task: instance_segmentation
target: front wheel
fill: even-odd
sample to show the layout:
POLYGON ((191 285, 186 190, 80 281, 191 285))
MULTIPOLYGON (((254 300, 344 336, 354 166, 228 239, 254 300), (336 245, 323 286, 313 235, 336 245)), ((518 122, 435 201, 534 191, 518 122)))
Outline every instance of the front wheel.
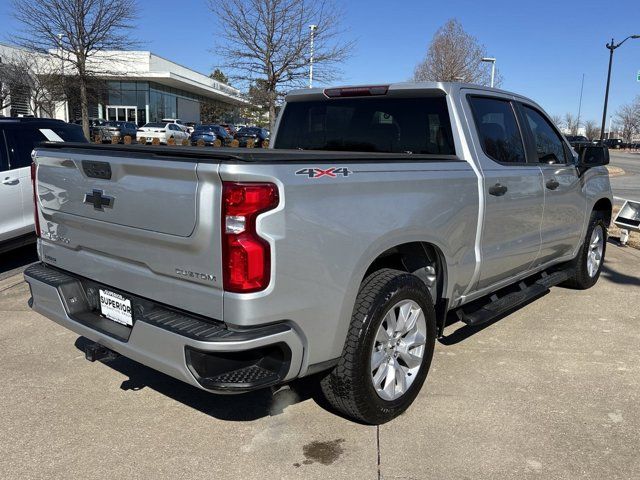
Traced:
POLYGON ((567 286, 579 289, 587 289, 593 286, 599 278, 604 261, 607 241, 607 228, 603 216, 594 212, 591 216, 584 242, 576 258, 573 263, 574 267, 574 275, 566 282, 567 286))
POLYGON ((356 302, 343 352, 338 364, 321 382, 323 394, 330 404, 345 415, 368 424, 381 424, 393 419, 407 409, 414 400, 426 378, 432 358, 436 339, 436 324, 434 307, 426 285, 416 276, 398 270, 382 269, 368 276, 362 283, 356 302))

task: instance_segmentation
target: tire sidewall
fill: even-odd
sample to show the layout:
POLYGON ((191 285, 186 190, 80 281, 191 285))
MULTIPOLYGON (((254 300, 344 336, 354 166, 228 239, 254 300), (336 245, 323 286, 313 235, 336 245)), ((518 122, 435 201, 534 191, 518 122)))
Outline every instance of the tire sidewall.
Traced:
POLYGON ((577 276, 578 286, 585 289, 595 285, 599 278, 605 261, 607 244, 607 230, 603 217, 596 214, 593 214, 591 218, 580 254, 577 276), (588 274, 587 262, 592 233, 598 224, 601 227, 603 235, 603 245, 602 258, 596 274, 592 277, 588 274))
POLYGON ((358 349, 357 378, 363 382, 362 389, 366 392, 367 402, 363 407, 370 411, 370 415, 384 422, 396 416, 407 408, 413 401, 418 394, 425 380, 429 370, 435 346, 436 330, 435 313, 432 301, 424 283, 416 276, 409 274, 397 276, 386 284, 376 297, 363 323, 358 349), (390 402, 379 397, 371 380, 371 355, 377 332, 385 316, 390 309, 402 300, 412 300, 418 304, 424 313, 427 331, 424 353, 421 366, 412 384, 402 396, 390 402))

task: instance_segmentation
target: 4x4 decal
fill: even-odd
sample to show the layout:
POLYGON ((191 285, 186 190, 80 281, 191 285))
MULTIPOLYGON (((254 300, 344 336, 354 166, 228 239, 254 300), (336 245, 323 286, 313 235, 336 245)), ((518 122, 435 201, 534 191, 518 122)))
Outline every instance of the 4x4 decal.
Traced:
POLYGON ((352 171, 345 167, 331 167, 326 169, 318 168, 306 168, 295 171, 296 175, 303 175, 314 179, 324 177, 332 177, 334 178, 340 176, 346 177, 352 174, 352 171))

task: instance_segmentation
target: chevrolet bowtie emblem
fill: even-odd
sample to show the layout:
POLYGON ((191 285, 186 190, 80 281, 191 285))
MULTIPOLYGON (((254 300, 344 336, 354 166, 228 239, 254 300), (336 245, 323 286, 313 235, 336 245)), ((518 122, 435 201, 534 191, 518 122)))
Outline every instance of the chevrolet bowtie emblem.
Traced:
POLYGON ((90 193, 86 193, 84 197, 84 203, 92 205, 95 210, 103 211, 105 207, 106 208, 112 208, 114 203, 114 198, 109 196, 104 195, 104 191, 95 189, 90 193))

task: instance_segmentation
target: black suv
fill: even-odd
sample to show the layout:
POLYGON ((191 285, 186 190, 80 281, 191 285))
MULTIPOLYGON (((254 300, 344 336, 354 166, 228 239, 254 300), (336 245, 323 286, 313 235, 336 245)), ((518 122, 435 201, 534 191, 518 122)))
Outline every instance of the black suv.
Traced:
POLYGON ((605 139, 604 141, 604 145, 611 149, 619 149, 624 148, 624 143, 622 139, 616 138, 613 138, 609 139, 605 139))
POLYGON ((34 230, 33 198, 30 167, 32 162, 31 153, 35 145, 44 141, 56 141, 87 142, 80 126, 57 120, 34 118, 0 118, 0 252, 35 241, 34 230))
POLYGON ((567 135, 566 138, 572 147, 576 150, 587 147, 588 146, 592 146, 593 144, 586 136, 578 135, 567 135))

